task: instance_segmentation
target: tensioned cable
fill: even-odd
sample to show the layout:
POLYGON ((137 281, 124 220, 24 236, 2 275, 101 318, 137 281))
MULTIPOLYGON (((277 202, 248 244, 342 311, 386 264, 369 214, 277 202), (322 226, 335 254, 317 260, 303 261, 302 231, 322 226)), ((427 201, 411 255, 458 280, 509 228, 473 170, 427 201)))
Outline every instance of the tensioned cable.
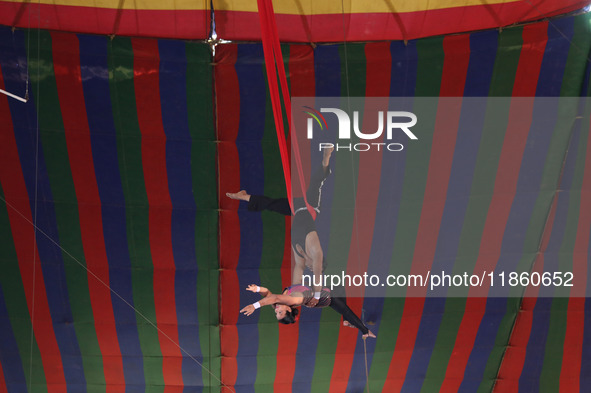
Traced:
POLYGON ((34 226, 36 230, 44 236, 52 243, 59 248, 74 261, 118 298, 122 301, 149 324, 177 347, 184 354, 196 363, 203 369, 206 371, 218 381, 222 387, 228 388, 231 392, 235 391, 223 383, 218 377, 175 341, 163 331, 153 322, 140 311, 127 301, 126 299, 113 289, 99 277, 89 269, 81 262, 54 240, 49 235, 39 228, 10 203, 6 201, 4 197, 0 195, 0 199, 26 221, 30 224, 34 226))

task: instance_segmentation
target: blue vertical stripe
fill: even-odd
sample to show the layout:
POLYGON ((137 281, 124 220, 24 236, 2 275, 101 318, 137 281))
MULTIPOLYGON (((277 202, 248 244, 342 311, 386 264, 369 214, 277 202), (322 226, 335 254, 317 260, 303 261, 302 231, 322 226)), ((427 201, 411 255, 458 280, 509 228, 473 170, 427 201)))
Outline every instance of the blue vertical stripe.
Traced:
POLYGON ((558 18, 550 22, 548 28, 548 38, 543 58, 541 70, 536 90, 536 97, 556 97, 560 96, 566 63, 572 40, 574 33, 574 18, 558 18))
MULTIPOLYGON (((539 298, 536 303, 533 313, 533 320, 522 373, 519 380, 519 390, 537 392, 540 388, 540 380, 547 338, 549 332, 552 302, 552 298, 539 298)), ((545 94, 560 95, 560 89, 550 89, 541 81, 554 81, 558 76, 562 80, 569 48, 568 42, 557 30, 549 26, 549 38, 542 66, 543 72, 545 64, 549 69, 552 65, 553 72, 544 72, 540 75, 537 92, 541 91, 545 94)), ((569 194, 556 194, 557 204, 555 218, 547 250, 544 255, 544 271, 559 271, 559 252, 564 237, 568 214, 569 194)), ((567 156, 559 189, 569 189, 572 184, 575 160, 573 154, 567 156)), ((562 20, 560 24, 556 26, 561 32, 571 38, 574 33, 574 27, 573 20, 569 18, 569 23, 564 23, 568 20, 562 20)), ((571 144, 578 140, 579 134, 575 128, 571 144)), ((552 295, 546 291, 545 296, 552 295)))
MULTIPOLYGON (((470 34, 470 55, 463 96, 472 98, 464 99, 459 122, 446 198, 432 268, 435 273, 443 271, 451 272, 456 259, 465 216, 469 200, 486 112, 487 102, 486 98, 476 98, 488 96, 498 44, 498 34, 494 31, 470 34)), ((438 298, 427 298, 416 341, 403 386, 402 392, 417 391, 421 389, 435 346, 437 335, 445 309, 445 300, 438 298)), ((493 344, 495 336, 489 338, 493 344)), ((443 292, 438 296, 444 296, 443 292)))
MULTIPOLYGON (((586 296, 584 310, 584 326, 582 348, 581 368, 580 373, 580 382, 581 386, 591 386, 591 285, 587 284, 586 296)), ((591 102, 591 98, 589 96, 589 87, 591 72, 591 63, 588 61, 584 82, 584 94, 587 98, 584 100, 587 108, 591 102)), ((587 267, 591 265, 591 232, 588 240, 587 257, 587 267)), ((587 146, 591 143, 589 123, 585 122, 583 129, 586 134, 587 132, 587 138, 586 140, 587 146)), ((587 268, 586 284, 591 282, 591 269, 587 268)), ((581 203, 585 203, 584 195, 581 195, 581 203)), ((585 153, 583 153, 583 157, 579 158, 585 162, 585 153)))
POLYGON ((489 298, 487 301, 484 315, 480 324, 464 374, 464 378, 458 391, 464 393, 473 392, 477 391, 482 381, 485 369, 495 343, 501 321, 508 311, 508 303, 506 298, 489 298))
MULTIPOLYGON (((54 204, 42 147, 40 143, 36 161, 37 128, 36 98, 31 88, 28 103, 24 104, 15 100, 9 100, 16 142, 24 179, 27 187, 33 219, 37 210, 37 244, 46 290, 46 294, 56 339, 61 355, 67 388, 70 392, 75 387, 86 392, 86 382, 84 372, 81 366, 82 360, 73 322, 61 250, 40 231, 59 244, 59 239, 54 208, 54 204), (37 186, 37 198, 34 197, 37 186), (38 171, 35 165, 38 161, 38 171)), ((24 33, 20 31, 13 32, 3 28, 0 32, 0 41, 15 43, 12 48, 6 47, 0 62, 7 91, 18 91, 22 90, 23 72, 27 67, 24 33)))
MULTIPOLYGON (((368 265, 368 275, 376 274, 382 281, 389 273, 390 264, 385 262, 391 260, 392 242, 396 235, 398 216, 401 200, 407 154, 405 150, 394 153, 383 153, 380 178, 380 184, 371 250, 368 265)), ((412 98, 415 92, 417 73, 418 55, 416 41, 409 41, 406 46, 402 41, 391 42, 390 51, 392 58, 390 92, 390 102, 390 108, 412 111, 412 98)), ((384 306, 384 298, 387 287, 367 287, 363 307, 363 319, 367 322, 372 321, 374 325, 368 326, 373 333, 380 334, 380 323, 384 306)), ((351 369, 347 392, 354 392, 364 388, 365 382, 365 355, 362 338, 358 337, 354 359, 351 369)), ((371 368, 377 340, 366 340, 368 368, 371 368)))
MULTIPOLYGON (((264 161, 261 143, 264 134, 265 118, 266 86, 264 68, 260 61, 263 57, 262 44, 239 45, 235 67, 239 82, 240 96, 240 120, 236 143, 239 156, 241 189, 245 189, 251 194, 264 194, 264 161)), ((240 251, 237 269, 242 307, 259 300, 259 296, 243 291, 250 284, 260 282, 259 269, 263 245, 263 223, 261 215, 246 211, 246 204, 241 202, 239 211, 240 233, 240 251)), ((239 343, 237 355, 237 385, 242 385, 240 392, 254 392, 254 384, 257 372, 256 354, 259 346, 259 339, 257 323, 260 314, 256 313, 248 317, 240 314, 237 324, 239 343)))
MULTIPOLYGON (((299 338, 296 356, 296 363, 292 387, 292 391, 310 391, 314 372, 319 341, 321 310, 304 309, 299 320, 299 338)), ((334 45, 316 47, 314 52, 315 86, 317 97, 332 97, 341 95, 341 59, 338 46, 334 45)), ((320 214, 316 223, 320 241, 326 253, 329 243, 330 224, 329 215, 320 214)), ((330 176, 323 188, 322 199, 324 208, 329 206, 334 193, 334 183, 330 176)), ((321 152, 317 152, 312 149, 310 167, 312 172, 316 169, 321 159, 321 152)), ((336 130, 329 129, 329 139, 336 134, 336 130)), ((330 255, 325 254, 326 259, 330 265, 330 255)), ((333 168, 336 158, 333 154, 333 168)))
MULTIPOLYGON (((167 139, 166 144, 166 160, 169 191, 173 208, 172 212, 171 231, 174 260, 176 268, 175 281, 175 293, 179 340, 180 346, 198 360, 203 361, 199 339, 199 323, 197 313, 197 280, 198 268, 196 259, 195 242, 196 207, 192 190, 191 157, 192 142, 189 131, 186 84, 187 63, 184 42, 161 40, 159 44, 160 61, 160 92, 163 124, 167 139)), ((203 386, 202 375, 199 365, 183 353, 182 374, 186 392, 201 391, 203 386)))
POLYGON ((525 359, 522 372, 519 379, 519 392, 523 392, 530 393, 539 392, 539 381, 542 369, 544 356, 545 346, 548 334, 551 312, 552 298, 538 298, 533 311, 533 317, 532 326, 527 346, 525 359))
MULTIPOLYGON (((110 288, 133 306, 133 300, 130 257, 128 247, 125 214, 125 203, 118 163, 116 135, 109 86, 109 74, 107 54, 107 41, 106 37, 79 35, 81 76, 92 149, 94 169, 100 198, 104 241, 109 267, 110 288)), ((142 355, 134 310, 116 296, 111 296, 111 300, 122 361, 127 392, 138 392, 143 390, 145 386, 142 355)))
MULTIPOLYGON (((521 255, 524 251, 525 235, 527 231, 541 184, 544 166, 556 119, 556 111, 548 111, 548 100, 542 104, 536 102, 532 117, 532 123, 523 155, 517 188, 504 235, 500 257, 496 268, 497 272, 502 270, 507 272, 516 271, 518 259, 514 255, 521 255)), ((487 309, 480 326, 474 346, 469 359, 465 374, 473 377, 464 380, 458 392, 468 392, 478 387, 480 380, 477 376, 482 375, 486 362, 481 352, 484 347, 490 348, 494 342, 494 336, 487 338, 485 332, 491 324, 499 325, 503 316, 502 312, 489 313, 490 306, 506 308, 506 299, 488 299, 487 304, 487 309)), ((563 41, 557 39, 557 33, 553 35, 549 33, 549 38, 541 67, 536 96, 557 96, 560 92, 560 82, 557 88, 551 87, 558 71, 562 76, 568 52, 568 45, 563 41)), ((540 312, 534 318, 534 325, 539 325, 547 324, 548 313, 540 312)), ((523 376, 527 374, 524 364, 524 372, 520 381, 520 390, 525 380, 523 376)), ((541 358, 530 357, 529 361, 539 364, 541 358)), ((540 301, 540 307, 547 307, 545 301, 540 301)), ((539 340, 546 334, 540 331, 539 340)), ((557 108, 557 101, 552 104, 553 108, 557 108)))
MULTIPOLYGON (((541 389, 539 385, 550 324, 551 309, 553 298, 538 298, 533 313, 533 320, 524 363, 519 385, 525 391, 537 392, 541 389)), ((544 254, 544 271, 550 272, 559 271, 559 254, 561 245, 563 241, 567 222, 569 203, 569 192, 557 194, 557 205, 555 218, 547 250, 544 254)), ((570 155, 567 159, 564 171, 563 183, 559 188, 570 189, 576 156, 570 155)), ((579 137, 576 134, 573 140, 575 146, 579 137)), ((544 296, 552 296, 552 293, 548 292, 544 296)))

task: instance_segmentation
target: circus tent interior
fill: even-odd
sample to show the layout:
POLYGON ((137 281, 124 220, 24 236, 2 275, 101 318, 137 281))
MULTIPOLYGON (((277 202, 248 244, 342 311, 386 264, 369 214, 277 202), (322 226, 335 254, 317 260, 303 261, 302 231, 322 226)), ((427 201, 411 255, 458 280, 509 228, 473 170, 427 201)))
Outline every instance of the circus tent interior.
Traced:
MULTIPOLYGON (((590 133, 591 15, 588 2, 576 0, 326 1, 295 0, 99 1, 64 0, 0 1, 0 246, 0 393, 237 392, 585 392, 591 385, 591 302, 586 303, 591 249, 591 144, 590 133), (344 234, 343 219, 318 219, 319 235, 329 266, 342 259, 366 271, 394 272, 421 266, 442 266, 451 271, 518 267, 529 274, 549 270, 571 273, 580 290, 514 291, 502 296, 349 296, 348 303, 378 337, 364 340, 357 330, 343 326, 339 315, 330 309, 304 309, 296 325, 278 324, 273 313, 265 308, 248 317, 238 311, 259 299, 245 287, 260 283, 276 293, 291 283, 290 216, 249 212, 245 203, 226 198, 225 193, 239 191, 287 197, 286 167, 278 136, 289 137, 289 127, 280 130, 272 84, 284 68, 290 97, 384 98, 401 97, 457 103, 453 127, 438 127, 435 118, 423 122, 419 140, 399 152, 385 152, 369 171, 366 156, 334 151, 323 203, 362 205, 361 191, 375 189, 373 206, 386 206, 386 212, 362 206, 364 215, 345 220, 350 227, 362 220, 369 230, 344 234), (330 239, 334 235, 384 248, 342 252, 330 239), (527 102, 525 111, 493 112, 492 103, 527 102), (337 190, 343 173, 354 174, 356 188, 345 196, 337 190), (266 42, 275 43, 277 67, 269 65, 266 42), (557 102, 556 114, 539 109, 538 102, 557 102), (269 26, 263 23, 262 5, 270 12, 269 26)), ((303 183, 310 178, 310 166, 304 166, 303 183)), ((302 146, 310 160, 320 156, 302 146)))

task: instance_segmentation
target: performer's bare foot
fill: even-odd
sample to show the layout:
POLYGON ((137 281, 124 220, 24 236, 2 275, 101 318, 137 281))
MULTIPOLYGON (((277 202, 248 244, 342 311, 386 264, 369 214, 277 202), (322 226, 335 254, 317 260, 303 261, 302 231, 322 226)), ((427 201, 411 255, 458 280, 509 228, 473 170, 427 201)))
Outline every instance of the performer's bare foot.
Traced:
POLYGON ((327 167, 329 164, 330 159, 331 155, 334 150, 334 147, 329 148, 323 149, 323 156, 322 165, 323 167, 327 167))
POLYGON ((249 201, 250 199, 250 195, 244 190, 242 190, 236 193, 226 193, 226 196, 232 199, 238 200, 249 201))
MULTIPOLYGON (((369 330, 368 329, 368 333, 362 336, 364 339, 368 337, 372 338, 376 338, 375 334, 374 334, 369 330)), ((352 328, 356 328, 354 326, 347 321, 343 321, 343 326, 352 328)))

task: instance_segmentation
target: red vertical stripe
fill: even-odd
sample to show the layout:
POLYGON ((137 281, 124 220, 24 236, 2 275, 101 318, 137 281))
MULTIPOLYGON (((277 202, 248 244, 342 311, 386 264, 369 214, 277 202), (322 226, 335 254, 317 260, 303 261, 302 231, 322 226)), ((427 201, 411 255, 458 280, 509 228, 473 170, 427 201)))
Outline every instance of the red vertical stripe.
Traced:
MULTIPOLYGON (((441 220, 445 203, 461 109, 461 98, 455 99, 448 98, 439 104, 437 114, 427 181, 413 258, 411 274, 425 274, 430 268, 434 257, 441 220)), ((406 300, 395 348, 384 389, 386 391, 397 392, 401 390, 413 351, 425 301, 423 297, 415 298, 410 297, 406 300)), ((470 35, 459 35, 445 37, 443 43, 445 55, 440 92, 441 97, 462 97, 470 58, 470 35)), ((409 294, 415 296, 424 296, 424 291, 414 292, 409 289, 409 294)))
MULTIPOLYGON (((515 193, 518 179, 520 165, 530 126, 533 107, 533 97, 531 101, 512 101, 505 138, 499 161, 492 200, 489 208, 475 269, 475 272, 492 271, 496 265, 500 254, 503 236, 515 193)), ((445 378, 440 392, 457 392, 463 379, 466 367, 486 306, 486 298, 472 298, 467 300, 464 316, 460 325, 453 352, 448 365, 445 378)), ((523 28, 523 44, 515 79, 513 96, 534 96, 545 47, 546 25, 534 24, 523 28)), ((516 328, 530 326, 532 315, 519 313, 516 328)), ((503 364, 513 357, 511 345, 507 350, 503 364)), ((479 295, 486 296, 488 288, 483 286, 483 291, 476 294, 472 291, 471 296, 479 295)), ((519 368, 519 375, 523 366, 523 362, 519 368)), ((530 329, 526 329, 528 338, 530 329)), ((500 375, 504 372, 501 366, 500 375)), ((499 387, 498 383, 495 390, 499 387)))
MULTIPOLYGON (((273 388, 275 392, 281 392, 290 393, 292 390, 292 385, 296 364, 296 355, 299 338, 299 323, 290 325, 278 324, 278 341, 279 343, 276 362, 277 366, 275 376, 273 388)), ((291 217, 286 217, 284 256, 281 269, 282 285, 283 289, 291 284, 292 273, 291 258, 291 217)))
MULTIPOLYGON (((353 227, 347 264, 347 275, 362 275, 367 271, 372 239, 380 181, 380 176, 376 173, 381 167, 382 155, 388 152, 368 152, 359 154, 359 169, 355 203, 355 214, 353 218, 353 227)), ((381 100, 366 101, 361 129, 368 133, 373 132, 378 129, 378 111, 385 113, 388 109, 388 100, 390 85, 392 61, 389 42, 382 43, 371 43, 365 45, 366 66, 366 97, 385 97, 381 100)), ((358 330, 347 328, 341 325, 338 340, 335 359, 329 392, 341 392, 346 390, 355 353, 355 347, 357 343, 358 330)), ((348 305, 359 317, 362 311, 364 291, 364 287, 348 288, 348 305)))
MULTIPOLYGON (((274 383, 274 390, 288 393, 292 391, 292 385, 296 364, 296 355, 299 338, 299 323, 291 325, 279 324, 278 329, 280 346, 278 347, 277 360, 277 366, 274 383)), ((289 49, 289 62, 288 67, 290 75, 291 91, 292 96, 312 97, 315 93, 314 64, 313 49, 307 46, 292 45, 289 49)), ((286 217, 284 256, 281 269, 282 283, 283 288, 291 285, 292 278, 291 221, 291 217, 286 217)), ((309 161, 309 146, 300 143, 300 152, 303 164, 306 165, 309 161)), ((292 123, 292 129, 290 133, 292 137, 297 137, 298 133, 293 132, 294 123, 292 123)), ((292 189, 295 194, 300 193, 298 186, 292 189)), ((309 174, 309 168, 304 167, 304 173, 309 174)), ((296 176, 291 179, 300 179, 296 176)), ((292 165, 292 169, 296 167, 292 165)))
POLYGON ((237 368, 236 357, 239 344, 236 325, 239 313, 239 295, 241 291, 236 270, 240 251, 240 228, 237 210, 240 202, 226 198, 225 193, 240 191, 240 167, 237 147, 235 142, 239 128, 240 95, 238 78, 235 68, 237 57, 237 45, 228 45, 218 46, 216 56, 216 65, 214 69, 215 87, 215 105, 217 125, 218 150, 217 148, 218 165, 220 220, 219 226, 220 236, 220 298, 220 335, 222 360, 221 367, 221 379, 224 384, 231 387, 235 384, 237 376, 237 368))
MULTIPOLYGON (((510 110, 503 148, 501 152, 493 196, 489 208, 474 272, 478 274, 482 271, 493 271, 500 256, 503 237, 516 190, 519 173, 520 166, 530 127, 533 108, 533 98, 527 102, 523 101, 518 104, 513 101, 510 110)), ((455 392, 460 386, 471 351, 483 316, 486 308, 486 297, 472 297, 467 300, 465 312, 458 333, 454 349, 447 368, 446 377, 442 386, 441 392, 455 392)), ((472 296, 485 296, 489 288, 485 285, 476 292, 470 290, 472 296)), ((527 318, 521 326, 527 326, 527 318)))
POLYGON ((109 267, 104 242, 100 199, 94 169, 90 137, 80 72, 80 60, 78 39, 75 35, 64 33, 52 33, 53 58, 58 95, 60 100, 71 171, 78 203, 81 235, 88 272, 88 285, 98 341, 102 356, 107 393, 124 392, 124 378, 122 361, 115 324, 110 290, 97 280, 93 274, 105 284, 109 284, 109 267))
POLYGON ((0 362, 0 393, 7 393, 7 386, 4 375, 2 364, 0 362))
MULTIPOLYGON (((523 367, 533 319, 533 312, 537 298, 524 298, 513 329, 498 375, 499 382, 495 386, 494 392, 515 391, 519 390, 519 380, 523 367)), ((514 85, 513 96, 534 97, 540 70, 547 41, 547 35, 548 23, 526 25, 523 30, 523 44, 514 85)))
POLYGON ((513 97, 531 97, 535 96, 540 69, 545 50, 547 39, 548 21, 524 26, 522 34, 523 43, 518 66, 515 77, 514 88, 512 94, 513 97))
MULTIPOLYGON (((539 287, 529 286, 526 290, 522 304, 522 308, 519 312, 513 332, 509 342, 506 354, 503 359, 499 375, 503 375, 503 380, 497 383, 494 392, 517 391, 519 387, 518 384, 526 354, 526 349, 528 342, 533 320, 533 312, 537 299, 539 287)), ((533 264, 532 272, 544 273, 544 253, 547 248, 553 226, 557 205, 557 198, 555 198, 552 204, 547 224, 545 227, 540 248, 541 252, 537 256, 533 264)))
MULTIPOLYGON (((424 275, 430 270, 435 253, 439 231, 445 205, 448 187, 462 106, 462 98, 452 98, 462 96, 470 57, 470 35, 465 35, 445 37, 443 44, 445 57, 442 76, 440 96, 445 98, 441 99, 438 105, 427 180, 411 270, 411 274, 419 274, 424 275)), ((409 288, 409 294, 416 296, 424 296, 427 288, 409 288)))
POLYGON ((563 393, 580 392, 580 376, 584 335, 585 305, 585 298, 581 297, 571 297, 569 301, 567 312, 567 322, 565 338, 563 349, 563 355, 559 385, 559 392, 563 393))
POLYGON ((178 344, 178 325, 176 311, 175 288, 175 266, 172 249, 171 226, 172 205, 168 189, 166 158, 166 137, 163 127, 160 103, 159 80, 159 61, 158 42, 154 40, 134 39, 132 43, 134 54, 134 75, 138 120, 142 136, 142 157, 144 178, 149 206, 149 229, 150 247, 154 269, 153 278, 155 307, 159 338, 163 359, 163 373, 166 393, 173 391, 181 392, 183 387, 182 370, 182 357, 178 344))
MULTIPOLYGON (((33 221, 29 197, 21 169, 20 160, 12 126, 12 119, 8 103, 8 98, 3 94, 0 98, 0 119, 4 119, 4 124, 0 133, 0 181, 6 202, 12 206, 7 208, 16 253, 28 307, 34 330, 34 334, 40 353, 47 386, 48 393, 67 393, 66 384, 60 351, 56 339, 48 303, 42 270, 37 248, 32 246, 35 235, 33 226, 29 223, 33 221), (35 296, 33 300, 33 260, 35 268, 35 296), (32 312, 33 302, 35 306, 33 317, 32 312)), ((0 70, 0 88, 5 89, 1 69, 0 70)))
POLYGON ((536 298, 524 298, 522 304, 522 309, 519 311, 508 346, 502 361, 495 386, 493 392, 503 393, 518 392, 519 388, 519 379, 523 366, 526 354, 526 349, 533 320, 533 311, 536 302, 536 298))
MULTIPOLYGON (((584 330, 585 294, 587 271, 587 263, 591 225, 591 206, 589 202, 591 198, 591 138, 588 138, 585 159, 585 166, 580 198, 579 218, 573 256, 574 287, 569 300, 567 316, 567 327, 564 344, 563 359, 560 377, 560 393, 575 392, 580 391, 580 376, 584 330)), ((580 131, 589 133, 590 124, 580 131)))

